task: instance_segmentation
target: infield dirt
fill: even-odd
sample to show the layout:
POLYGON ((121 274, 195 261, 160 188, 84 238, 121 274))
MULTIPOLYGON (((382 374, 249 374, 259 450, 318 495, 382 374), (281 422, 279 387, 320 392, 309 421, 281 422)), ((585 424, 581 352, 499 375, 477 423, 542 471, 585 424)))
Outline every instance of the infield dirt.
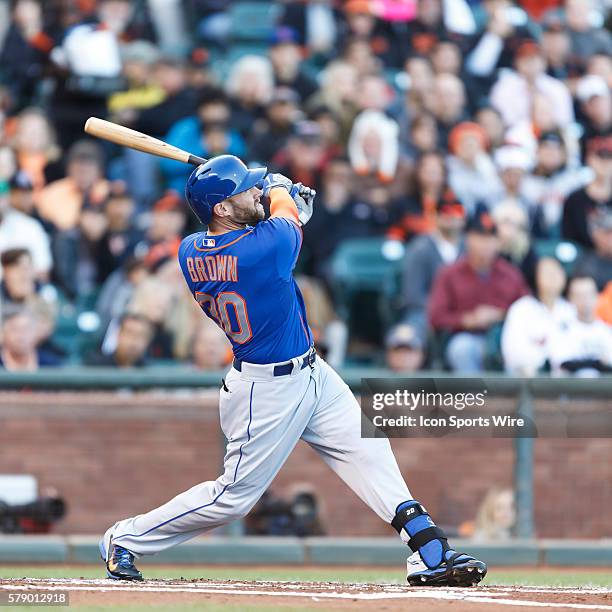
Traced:
POLYGON ((103 579, 0 579, 0 592, 41 593, 68 591, 70 598, 70 608, 85 606, 102 606, 106 609, 117 607, 152 607, 172 609, 195 606, 199 609, 288 610, 385 610, 390 612, 409 609, 430 612, 502 612, 517 607, 526 612, 545 609, 572 610, 601 610, 612 611, 612 588, 575 588, 512 586, 498 586, 490 585, 467 589, 431 588, 413 588, 398 585, 346 584, 327 582, 183 580, 149 580, 138 583, 120 583, 103 579))

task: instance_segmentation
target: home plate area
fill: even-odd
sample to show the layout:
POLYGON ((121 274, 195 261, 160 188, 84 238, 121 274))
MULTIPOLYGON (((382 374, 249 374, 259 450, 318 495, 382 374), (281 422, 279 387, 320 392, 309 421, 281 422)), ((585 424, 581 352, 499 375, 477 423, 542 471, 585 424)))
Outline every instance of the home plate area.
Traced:
POLYGON ((196 603, 234 606, 249 601, 249 608, 277 606, 287 606, 298 609, 362 609, 407 610, 411 600, 419 600, 415 610, 451 610, 455 612, 465 612, 481 609, 485 611, 501 609, 509 606, 518 607, 525 611, 547 608, 575 610, 612 610, 612 588, 596 588, 510 587, 485 586, 476 588, 427 588, 392 585, 329 583, 321 582, 218 581, 210 580, 150 580, 138 583, 116 582, 104 579, 91 580, 81 579, 2 579, 0 583, 0 594, 10 592, 26 593, 68 591, 71 605, 104 605, 110 607, 132 604, 152 604, 157 606, 196 603))

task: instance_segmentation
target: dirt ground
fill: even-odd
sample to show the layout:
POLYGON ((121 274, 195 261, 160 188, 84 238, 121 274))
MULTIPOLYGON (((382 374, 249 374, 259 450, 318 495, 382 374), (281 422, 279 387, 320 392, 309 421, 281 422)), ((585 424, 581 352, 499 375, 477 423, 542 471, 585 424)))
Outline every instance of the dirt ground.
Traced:
POLYGON ((612 610, 612 588, 583 588, 486 586, 468 589, 432 588, 414 588, 396 585, 348 584, 321 582, 223 581, 215 580, 149 580, 139 583, 122 583, 101 579, 0 579, 0 601, 5 601, 8 593, 34 593, 69 592, 71 606, 101 606, 105 608, 143 606, 176 608, 193 605, 201 609, 212 608, 252 609, 343 610, 382 610, 390 612, 409 609, 428 612, 478 612, 502 612, 510 607, 520 607, 524 612, 538 611, 544 608, 564 610, 612 610))

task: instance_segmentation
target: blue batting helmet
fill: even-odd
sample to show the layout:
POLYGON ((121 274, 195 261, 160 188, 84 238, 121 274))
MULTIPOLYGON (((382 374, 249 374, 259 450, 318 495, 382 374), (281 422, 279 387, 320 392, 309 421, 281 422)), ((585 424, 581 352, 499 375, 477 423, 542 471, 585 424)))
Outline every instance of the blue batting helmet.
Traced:
POLYGON ((214 206, 218 203, 228 198, 251 188, 263 179, 268 171, 266 167, 250 169, 237 157, 230 155, 222 155, 209 160, 196 168, 191 174, 186 185, 186 198, 191 208, 199 220, 205 225, 209 224, 214 206))

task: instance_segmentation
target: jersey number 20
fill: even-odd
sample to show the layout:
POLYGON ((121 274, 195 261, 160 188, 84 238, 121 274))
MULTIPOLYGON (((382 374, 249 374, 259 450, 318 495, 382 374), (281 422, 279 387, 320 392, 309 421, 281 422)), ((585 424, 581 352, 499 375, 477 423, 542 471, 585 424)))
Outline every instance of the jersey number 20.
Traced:
POLYGON ((243 297, 234 292, 221 292, 215 298, 209 294, 201 292, 196 292, 195 297, 201 307, 224 331, 233 341, 239 344, 243 344, 250 340, 252 336, 252 332, 248 317, 245 301, 243 297), (235 314, 235 319, 238 326, 237 330, 232 329, 232 323, 229 316, 228 307, 232 307, 235 314))

